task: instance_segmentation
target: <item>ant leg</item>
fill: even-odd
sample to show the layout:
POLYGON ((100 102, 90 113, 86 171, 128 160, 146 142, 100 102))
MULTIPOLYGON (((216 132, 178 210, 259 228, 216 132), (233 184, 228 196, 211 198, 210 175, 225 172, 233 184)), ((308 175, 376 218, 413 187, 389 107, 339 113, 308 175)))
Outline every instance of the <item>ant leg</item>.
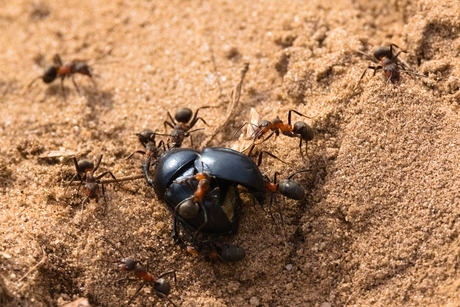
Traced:
POLYGON ((55 54, 53 57, 53 63, 60 67, 63 66, 63 63, 61 58, 59 54, 55 54))
POLYGON ((300 116, 307 118, 313 118, 308 116, 307 116, 295 110, 292 109, 288 111, 288 125, 291 126, 291 114, 292 112, 295 113, 300 116))
POLYGON ((98 160, 93 170, 92 169, 93 175, 95 171, 96 172, 100 165, 103 155, 101 155, 98 160))
POLYGON ((64 84, 64 77, 61 77, 61 81, 60 85, 61 83, 61 89, 65 100, 66 98, 66 94, 64 84))
MULTIPOLYGON (((306 160, 304 155, 302 151, 302 144, 303 140, 304 139, 300 138, 299 147, 300 153, 303 160, 306 160)), ((311 158, 308 155, 308 141, 305 141, 305 153, 307 156, 309 160, 311 158)))
POLYGON ((173 274, 175 284, 176 282, 177 284, 176 272, 175 270, 172 270, 165 272, 158 276, 157 279, 159 279, 167 275, 173 274))
MULTIPOLYGON (((241 129, 245 126, 252 123, 246 122, 244 122, 246 123, 243 123, 243 125, 239 127, 233 135, 232 138, 234 138, 241 129)), ((253 125, 255 126, 254 123, 253 125)))
POLYGON ((118 182, 117 178, 115 177, 111 171, 107 171, 94 178, 97 180, 103 177, 108 174, 117 182, 118 182))
POLYGON ((258 166, 260 166, 262 162, 262 157, 264 153, 267 155, 268 155, 282 162, 282 163, 287 164, 286 162, 269 152, 265 151, 261 151, 259 154, 257 165, 258 166))
POLYGON ((165 126, 168 126, 173 129, 174 129, 174 125, 167 121, 164 121, 165 132, 166 131, 167 133, 167 127, 165 126))
POLYGON ((277 129, 276 131, 274 131, 267 137, 260 142, 259 143, 255 143, 255 139, 253 140, 254 142, 254 144, 258 145, 261 144, 266 141, 270 138, 275 134, 277 134, 278 136, 279 133, 277 129))
POLYGON ((195 232, 193 236, 193 241, 195 241, 195 237, 198 232, 208 223, 208 218, 206 210, 203 205, 199 203, 199 204, 202 208, 204 216, 204 223, 199 227, 198 228, 195 232))
POLYGON ((192 120, 191 121, 188 129, 190 129, 200 120, 206 125, 209 127, 209 126, 206 121, 202 118, 201 117, 197 117, 198 115, 199 110, 203 109, 212 108, 212 106, 202 106, 196 110, 192 120))
POLYGON ((166 125, 170 126, 173 130, 174 128, 174 126, 177 125, 177 124, 169 111, 168 110, 167 114, 169 118, 169 120, 172 122, 164 121, 165 131, 167 134, 167 130, 166 125))
POLYGON ((154 185, 154 181, 150 176, 149 174, 151 162, 151 156, 149 156, 144 162, 141 166, 141 170, 148 185, 150 185, 152 188, 154 185))
POLYGON ((30 82, 26 89, 27 90, 29 90, 34 83, 38 80, 43 78, 43 76, 38 76, 40 77, 37 77, 30 82))
POLYGON ((145 155, 146 155, 146 152, 144 151, 139 151, 141 150, 137 151, 136 151, 132 153, 127 157, 125 158, 126 160, 131 158, 134 154, 139 153, 145 155))
POLYGON ((74 85, 74 86, 79 94, 81 95, 80 89, 79 88, 77 84, 73 75, 71 75, 72 82, 74 85))
POLYGON ((141 285, 136 291, 129 301, 128 300, 127 306, 129 306, 135 297, 142 289, 145 285, 145 282, 141 284, 141 285))

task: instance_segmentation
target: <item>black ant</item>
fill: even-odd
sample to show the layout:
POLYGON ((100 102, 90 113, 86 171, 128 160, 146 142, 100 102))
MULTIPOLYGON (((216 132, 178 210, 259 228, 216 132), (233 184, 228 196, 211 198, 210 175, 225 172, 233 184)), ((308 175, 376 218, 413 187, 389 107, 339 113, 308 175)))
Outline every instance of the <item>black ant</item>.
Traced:
POLYGON ((153 288, 157 296, 164 299, 168 300, 171 305, 178 307, 168 296, 171 290, 171 286, 168 280, 162 278, 167 275, 173 275, 175 283, 177 284, 176 271, 172 270, 165 272, 161 274, 156 278, 148 272, 148 265, 147 269, 140 265, 138 263, 134 258, 124 258, 121 252, 115 244, 103 236, 103 239, 119 252, 123 258, 115 262, 117 264, 117 268, 123 271, 129 272, 133 272, 138 279, 143 280, 143 282, 136 291, 127 304, 128 307, 135 297, 141 290, 146 284, 153 284, 153 288))
POLYGON ((382 69, 387 82, 394 82, 400 79, 401 72, 406 73, 412 77, 412 75, 424 76, 411 71, 407 70, 405 64, 397 57, 402 53, 406 53, 406 51, 401 50, 395 54, 393 52, 394 47, 399 48, 396 44, 390 44, 390 47, 378 47, 373 53, 374 58, 371 57, 364 53, 360 51, 359 52, 364 55, 370 60, 379 65, 375 66, 369 66, 365 69, 360 78, 358 82, 358 85, 366 73, 368 69, 374 70, 373 76, 375 76, 377 70, 382 69))
POLYGON ((66 98, 66 94, 64 86, 64 78, 71 78, 74 85, 78 92, 80 93, 79 88, 74 78, 74 74, 78 73, 89 77, 93 83, 95 87, 97 86, 93 78, 93 71, 88 65, 85 61, 79 60, 74 60, 70 62, 64 64, 60 56, 57 53, 53 58, 53 65, 47 67, 45 70, 43 75, 36 78, 29 84, 27 88, 30 88, 37 80, 42 79, 44 83, 48 84, 52 82, 59 77, 61 80, 61 88, 65 99, 66 98))
POLYGON ((77 177, 80 182, 80 186, 85 182, 85 191, 86 197, 82 200, 82 204, 91 199, 95 199, 96 203, 97 203, 100 196, 106 199, 104 184, 100 180, 103 176, 109 175, 117 182, 117 178, 109 171, 104 172, 97 176, 94 175, 100 165, 103 156, 101 154, 95 166, 91 160, 83 159, 77 162, 76 158, 73 157, 76 173, 72 178, 70 182, 65 191, 66 192, 68 188, 73 181, 77 177), (99 188, 99 183, 101 183, 102 191, 99 188))
POLYGON ((181 108, 175 113, 174 120, 169 111, 167 113, 170 121, 164 121, 165 130, 168 126, 173 129, 170 134, 168 143, 170 143, 173 148, 177 148, 181 147, 182 143, 185 138, 190 136, 191 143, 193 148, 193 142, 190 133, 204 129, 202 128, 191 130, 200 119, 205 125, 209 126, 206 122, 202 117, 198 117, 198 113, 200 109, 210 108, 210 106, 204 106, 197 109, 194 114, 191 109, 185 107, 181 108))
MULTIPOLYGON (((254 145, 255 140, 261 139, 263 135, 270 131, 272 131, 266 138, 262 140, 259 144, 264 142, 274 135, 279 136, 280 132, 284 135, 290 137, 298 137, 300 140, 299 147, 301 156, 304 160, 304 156, 302 152, 302 143, 305 142, 306 153, 308 156, 307 148, 308 142, 314 138, 314 132, 312 128, 303 121, 299 121, 294 124, 294 126, 291 125, 291 116, 292 112, 300 116, 308 117, 294 110, 288 110, 288 124, 285 124, 277 115, 277 118, 271 121, 266 120, 262 120, 255 128, 252 137, 254 145)), ((253 124, 246 122, 237 130, 237 132, 241 129, 247 124, 253 124)))

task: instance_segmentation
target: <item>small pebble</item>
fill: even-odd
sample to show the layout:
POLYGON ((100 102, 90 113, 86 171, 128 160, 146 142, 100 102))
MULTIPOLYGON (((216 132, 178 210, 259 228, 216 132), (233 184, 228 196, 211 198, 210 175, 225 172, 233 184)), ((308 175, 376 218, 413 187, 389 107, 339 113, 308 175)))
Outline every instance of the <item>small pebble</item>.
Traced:
POLYGON ((288 271, 292 270, 293 266, 292 264, 288 264, 287 263, 286 268, 288 271))
POLYGON ((285 286, 287 291, 289 291, 293 289, 293 283, 287 283, 289 284, 285 284, 287 285, 285 286))
POLYGON ((257 297, 253 296, 255 297, 251 297, 250 302, 250 304, 254 306, 258 306, 260 303, 260 301, 257 297))

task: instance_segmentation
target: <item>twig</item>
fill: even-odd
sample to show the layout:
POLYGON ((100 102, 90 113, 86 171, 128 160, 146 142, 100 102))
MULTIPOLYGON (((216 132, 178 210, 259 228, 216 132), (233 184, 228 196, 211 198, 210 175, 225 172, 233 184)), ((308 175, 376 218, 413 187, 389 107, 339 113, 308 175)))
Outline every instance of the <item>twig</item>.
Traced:
POLYGON ((243 68, 241 71, 241 75, 240 80, 237 85, 236 85, 232 91, 232 100, 226 114, 225 120, 218 126, 215 128, 212 134, 206 142, 205 140, 205 146, 203 147, 208 147, 211 142, 217 134, 221 132, 228 123, 233 116, 234 111, 240 99, 241 92, 244 78, 249 68, 249 63, 245 63, 243 68))
MULTIPOLYGON (((142 175, 133 175, 135 176, 130 176, 121 178, 116 180, 114 179, 110 179, 98 181, 98 183, 104 184, 111 183, 115 183, 125 181, 135 180, 139 179, 143 179, 145 177, 142 175)), ((66 183, 66 185, 73 186, 79 185, 82 183, 79 181, 74 181, 66 183)))

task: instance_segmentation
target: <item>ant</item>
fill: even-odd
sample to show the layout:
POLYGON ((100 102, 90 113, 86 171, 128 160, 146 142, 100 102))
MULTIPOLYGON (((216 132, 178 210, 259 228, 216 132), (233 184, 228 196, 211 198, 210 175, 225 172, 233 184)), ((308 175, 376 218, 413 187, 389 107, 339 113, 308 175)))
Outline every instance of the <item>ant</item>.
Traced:
MULTIPOLYGON (((185 182, 190 190, 194 191, 192 196, 183 200, 176 206, 174 211, 183 218, 189 220, 196 218, 202 209, 204 222, 196 229, 194 236, 208 223, 208 211, 211 213, 213 207, 218 196, 215 194, 219 192, 219 187, 216 187, 210 191, 212 184, 212 178, 214 178, 204 171, 196 173, 195 175, 173 182, 180 185, 185 182), (205 201, 211 199, 213 200, 208 209, 205 205, 205 201)), ((174 229, 178 221, 177 214, 174 218, 174 229)), ((202 166, 202 170, 204 170, 204 165, 202 160, 201 162, 202 166)), ((199 155, 201 159, 203 158, 199 155)))
POLYGON ((305 197, 305 190, 300 184, 290 178, 299 173, 310 171, 310 168, 305 170, 301 170, 293 173, 286 179, 284 179, 277 183, 277 178, 278 172, 274 172, 274 177, 272 183, 267 176, 264 176, 264 183, 267 190, 274 193, 279 193, 291 199, 298 200, 303 200, 305 197))
POLYGON ((171 286, 168 280, 162 278, 167 275, 173 275, 175 283, 177 284, 176 271, 172 270, 165 272, 161 274, 156 278, 148 272, 148 265, 147 269, 140 265, 138 263, 134 258, 124 258, 121 252, 115 244, 106 238, 102 237, 105 241, 111 245, 115 249, 116 249, 123 258, 113 263, 117 263, 117 268, 122 271, 129 272, 133 272, 138 279, 143 280, 143 282, 136 291, 127 304, 128 307, 135 297, 141 290, 146 284, 153 284, 153 288, 157 296, 164 299, 168 300, 171 305, 178 307, 168 296, 171 290, 171 286))
POLYGON ((85 191, 86 197, 82 200, 82 204, 91 199, 95 199, 96 203, 101 195, 106 200, 104 184, 99 180, 108 174, 118 183, 117 179, 110 170, 105 172, 95 177, 95 173, 99 167, 103 156, 101 154, 95 166, 91 160, 83 159, 77 162, 76 158, 73 157, 74 166, 75 164, 76 174, 72 178, 70 182, 65 191, 66 192, 71 183, 72 183, 77 176, 80 182, 80 186, 85 182, 85 191), (102 194, 99 188, 99 183, 101 183, 102 189, 102 194))
POLYGON ((196 175, 184 179, 180 181, 176 181, 175 183, 180 184, 184 182, 188 185, 190 189, 195 190, 194 195, 186 199, 181 202, 176 206, 175 210, 179 215, 185 219, 192 219, 198 216, 200 209, 203 210, 204 223, 197 229, 195 233, 198 233, 208 222, 208 217, 207 210, 204 204, 205 199, 210 198, 214 199, 209 209, 210 212, 216 198, 215 193, 219 191, 219 187, 214 188, 213 190, 209 192, 212 182, 212 177, 208 174, 204 172, 200 172, 195 174, 196 175), (194 181, 197 181, 196 189, 194 185, 194 181))
POLYGON ((205 259, 205 261, 214 263, 218 261, 223 263, 240 261, 245 258, 246 254, 244 249, 238 245, 232 244, 228 244, 221 248, 214 246, 214 250, 208 246, 204 247, 205 246, 196 247, 198 246, 190 246, 192 245, 187 246, 187 250, 189 253, 197 255, 205 259))
POLYGON ((162 152, 160 150, 166 151, 165 145, 163 141, 160 141, 157 146, 155 139, 155 137, 157 134, 150 129, 144 129, 139 133, 134 134, 137 136, 139 141, 145 149, 145 151, 140 150, 134 152, 129 155, 126 159, 130 159, 135 153, 139 153, 145 155, 147 161, 151 162, 152 159, 156 160, 162 152))
MULTIPOLYGON (((279 136, 280 132, 284 135, 290 137, 298 137, 300 140, 299 147, 302 158, 305 159, 302 150, 302 143, 305 142, 306 153, 308 157, 307 147, 308 143, 314 138, 314 132, 312 128, 303 121, 299 121, 294 124, 294 126, 291 125, 291 114, 295 113, 300 116, 308 117, 294 110, 288 110, 288 124, 285 124, 277 115, 277 118, 271 121, 266 120, 262 120, 255 128, 252 136, 253 142, 251 145, 257 140, 262 138, 263 135, 270 131, 272 131, 266 138, 262 140, 259 144, 264 142, 274 135, 279 136)), ((237 132, 241 129, 247 124, 255 125, 250 123, 246 122, 237 130, 237 132)))
POLYGON ((170 121, 164 121, 165 130, 168 126, 174 129, 170 132, 168 143, 172 143, 171 144, 173 148, 177 148, 181 147, 182 143, 185 138, 190 136, 191 143, 193 148, 193 142, 190 133, 204 129, 202 128, 191 130, 200 119, 205 125, 209 126, 206 122, 202 117, 198 117, 198 113, 200 109, 210 108, 210 106, 204 106, 197 109, 194 114, 190 108, 184 107, 180 108, 175 114, 174 119, 173 118, 169 111, 167 113, 170 121))
MULTIPOLYGON (((271 193, 270 198, 270 203, 269 207, 271 208, 273 203, 275 202, 275 198, 277 193, 281 194, 291 199, 300 201, 305 198, 305 190, 298 182, 291 179, 294 175, 300 173, 310 171, 310 169, 305 169, 293 173, 286 179, 284 179, 277 183, 277 178, 278 172, 274 172, 274 177, 272 182, 265 174, 263 178, 265 187, 271 193)), ((283 228, 284 232, 284 222, 282 213, 281 206, 278 206, 278 213, 280 217, 283 228)), ((274 216, 270 213, 272 220, 275 221, 274 216)))
POLYGON ((65 99, 66 98, 66 94, 64 86, 64 80, 67 76, 67 78, 71 78, 74 85, 78 92, 80 93, 79 88, 74 78, 74 74, 77 73, 88 76, 91 80, 96 88, 97 86, 92 76, 94 75, 92 70, 85 61, 79 60, 74 60, 70 62, 64 64, 59 54, 56 54, 53 58, 53 65, 47 67, 45 70, 43 75, 36 78, 29 84, 27 88, 30 88, 37 80, 42 79, 44 83, 48 84, 52 82, 59 77, 61 80, 61 88, 65 99))
POLYGON ((371 57, 364 53, 360 51, 359 52, 364 55, 370 60, 379 65, 375 66, 369 66, 365 69, 360 78, 358 82, 358 85, 366 73, 368 69, 374 70, 373 76, 375 76, 377 70, 382 69, 387 83, 391 81, 393 83, 400 79, 401 72, 406 73, 412 77, 412 75, 424 76, 411 71, 407 70, 405 64, 397 57, 402 53, 408 53, 405 51, 401 50, 395 54, 393 52, 394 47, 399 48, 396 44, 390 44, 390 47, 378 47, 373 53, 374 58, 371 57))

